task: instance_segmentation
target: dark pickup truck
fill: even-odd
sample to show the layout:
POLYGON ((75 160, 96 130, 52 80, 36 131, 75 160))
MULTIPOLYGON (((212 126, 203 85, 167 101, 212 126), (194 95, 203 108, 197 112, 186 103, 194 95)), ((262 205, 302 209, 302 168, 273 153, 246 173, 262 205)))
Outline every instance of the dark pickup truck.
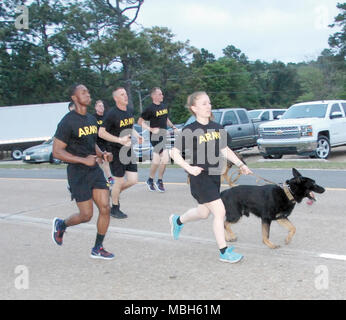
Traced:
MULTIPOLYGON (((222 125, 227 131, 232 138, 231 144, 228 146, 233 150, 238 150, 244 148, 248 148, 252 147, 257 146, 257 140, 258 138, 257 129, 251 119, 249 118, 247 110, 243 108, 228 108, 224 109, 216 109, 212 110, 214 117, 213 121, 218 123, 222 125)), ((185 126, 195 121, 195 117, 191 116, 184 125, 185 126)))

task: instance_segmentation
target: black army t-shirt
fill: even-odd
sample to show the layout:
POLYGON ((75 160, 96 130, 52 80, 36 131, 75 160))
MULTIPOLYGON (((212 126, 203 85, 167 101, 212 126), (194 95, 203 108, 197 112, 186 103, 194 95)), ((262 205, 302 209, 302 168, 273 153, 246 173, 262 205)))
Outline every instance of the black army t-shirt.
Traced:
MULTIPOLYGON (((98 136, 96 142, 99 147, 102 151, 105 151, 108 143, 107 141, 103 139, 98 136)), ((92 115, 96 118, 97 122, 97 125, 98 129, 101 127, 106 116, 106 113, 102 114, 104 115, 99 115, 96 113, 92 115)))
POLYGON ((182 132, 178 135, 174 146, 182 152, 185 152, 185 157, 192 160, 191 161, 190 165, 202 167, 207 172, 211 172, 210 169, 220 169, 221 174, 221 163, 220 161, 222 157, 221 150, 227 147, 227 141, 231 138, 223 127, 220 124, 210 121, 206 126, 196 121, 183 128, 182 132))
POLYGON ((150 121, 150 127, 153 128, 158 128, 165 129, 167 128, 168 108, 163 104, 157 105, 153 103, 152 104, 145 108, 141 115, 142 118, 147 121, 150 121))
POLYGON ((157 128, 164 129, 164 131, 160 129, 160 133, 154 135, 151 131, 150 134, 150 140, 153 142, 163 141, 161 140, 166 137, 167 122, 168 116, 168 108, 163 104, 157 105, 153 103, 152 104, 145 108, 146 109, 142 112, 141 117, 142 118, 146 121, 150 121, 150 127, 153 128, 157 128))
MULTIPOLYGON (((133 112, 128 110, 123 111, 116 106, 110 110, 107 114, 105 118, 101 127, 104 127, 107 132, 117 137, 122 137, 128 134, 131 134, 131 130, 134 124, 134 119, 133 112)), ((113 150, 117 149, 121 149, 124 145, 117 143, 109 143, 110 148, 113 150)))
POLYGON ((90 114, 82 115, 75 111, 71 111, 65 115, 59 123, 56 130, 55 137, 60 140, 67 144, 66 151, 76 156, 82 157, 86 157, 89 155, 96 155, 95 146, 98 131, 96 118, 90 114))

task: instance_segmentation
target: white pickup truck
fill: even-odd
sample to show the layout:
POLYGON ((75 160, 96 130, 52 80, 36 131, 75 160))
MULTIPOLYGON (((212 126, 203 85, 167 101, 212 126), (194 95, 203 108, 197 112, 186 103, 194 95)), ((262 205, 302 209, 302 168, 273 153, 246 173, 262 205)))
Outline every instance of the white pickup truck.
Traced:
POLYGON ((346 100, 326 100, 320 101, 306 102, 292 105, 285 113, 280 120, 264 123, 259 126, 259 138, 257 142, 260 154, 265 158, 280 158, 284 155, 291 154, 306 155, 322 159, 326 159, 330 154, 332 147, 346 145, 346 100))

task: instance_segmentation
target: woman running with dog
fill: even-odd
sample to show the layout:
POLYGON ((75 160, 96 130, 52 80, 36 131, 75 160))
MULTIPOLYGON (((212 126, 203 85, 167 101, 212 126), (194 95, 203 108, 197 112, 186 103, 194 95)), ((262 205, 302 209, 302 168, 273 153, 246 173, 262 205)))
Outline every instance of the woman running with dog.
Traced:
POLYGON ((231 263, 235 263, 239 261, 244 257, 240 254, 235 252, 233 247, 227 247, 224 231, 225 208, 220 196, 221 174, 221 167, 220 163, 222 156, 236 165, 242 174, 252 174, 252 171, 236 156, 232 150, 227 147, 227 139, 230 138, 222 126, 210 120, 212 108, 209 97, 205 92, 195 92, 188 97, 187 102, 187 106, 191 112, 195 115, 196 121, 185 127, 182 131, 170 153, 170 155, 176 163, 188 172, 190 180, 190 187, 192 196, 197 200, 198 206, 187 211, 181 216, 175 215, 171 215, 169 219, 171 226, 171 232, 174 239, 177 240, 184 225, 189 222, 208 218, 211 211, 214 216, 213 225, 213 229, 217 244, 220 251, 219 257, 220 261, 231 263), (185 161, 182 155, 183 151, 191 157, 191 164, 185 161))

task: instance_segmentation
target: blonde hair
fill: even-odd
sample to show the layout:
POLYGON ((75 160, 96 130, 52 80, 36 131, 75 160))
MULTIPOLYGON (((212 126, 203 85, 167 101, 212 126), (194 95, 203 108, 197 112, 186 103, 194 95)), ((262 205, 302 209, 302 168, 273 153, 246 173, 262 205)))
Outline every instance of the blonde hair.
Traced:
POLYGON ((195 105, 196 100, 202 95, 206 95, 208 94, 204 91, 197 91, 191 94, 187 97, 187 102, 185 106, 194 116, 196 116, 194 112, 193 112, 191 107, 194 105, 195 105))

